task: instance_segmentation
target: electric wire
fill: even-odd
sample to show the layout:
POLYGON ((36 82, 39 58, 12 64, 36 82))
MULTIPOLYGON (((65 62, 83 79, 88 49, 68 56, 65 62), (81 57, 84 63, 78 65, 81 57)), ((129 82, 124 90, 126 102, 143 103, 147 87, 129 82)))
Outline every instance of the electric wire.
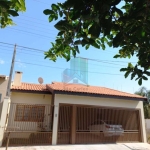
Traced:
MULTIPOLYGON (((32 63, 24 62, 20 61, 22 62, 18 61, 14 61, 17 62, 19 62, 20 63, 32 65, 36 66, 40 66, 52 68, 57 69, 61 69, 65 70, 67 68, 56 67, 44 65, 32 63)), ((84 71, 82 69, 82 72, 94 73, 98 74, 96 73, 101 74, 114 75, 123 76, 120 74, 114 74, 110 73, 98 72, 84 71)), ((80 70, 76 70, 74 71, 78 71, 80 70)))

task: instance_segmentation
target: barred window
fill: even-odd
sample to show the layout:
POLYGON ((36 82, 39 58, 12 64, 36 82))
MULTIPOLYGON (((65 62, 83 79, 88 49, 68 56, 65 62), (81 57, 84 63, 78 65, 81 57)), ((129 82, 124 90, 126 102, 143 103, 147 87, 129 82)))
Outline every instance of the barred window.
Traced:
POLYGON ((18 105, 17 104, 16 109, 15 121, 22 121, 37 122, 43 122, 44 120, 44 118, 45 106, 31 105, 18 105))

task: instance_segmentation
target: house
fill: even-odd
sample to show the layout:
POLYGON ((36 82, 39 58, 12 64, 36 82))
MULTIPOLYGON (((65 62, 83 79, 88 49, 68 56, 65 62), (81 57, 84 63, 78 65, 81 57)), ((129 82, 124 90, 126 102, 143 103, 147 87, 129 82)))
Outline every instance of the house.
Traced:
POLYGON ((3 100, 6 95, 7 86, 8 82, 8 77, 4 75, 0 75, 0 102, 3 101, 3 100))
POLYGON ((9 106, 9 114, 7 120, 7 127, 4 133, 3 141, 3 145, 5 145, 7 140, 8 133, 10 133, 9 139, 10 145, 31 145, 46 144, 50 145, 63 144, 84 144, 105 143, 128 142, 146 142, 145 124, 144 120, 143 107, 143 101, 147 101, 147 99, 140 96, 115 90, 107 88, 80 84, 69 84, 58 82, 53 82, 50 84, 42 84, 24 83, 21 81, 22 73, 16 72, 14 81, 11 88, 11 102, 9 106), (104 121, 107 128, 111 131, 109 128, 113 125, 113 131, 111 135, 105 137, 104 131, 97 128, 89 129, 93 125, 99 127, 101 121, 104 121), (123 133, 119 135, 116 134, 117 132, 116 128, 120 128, 123 127, 123 133))

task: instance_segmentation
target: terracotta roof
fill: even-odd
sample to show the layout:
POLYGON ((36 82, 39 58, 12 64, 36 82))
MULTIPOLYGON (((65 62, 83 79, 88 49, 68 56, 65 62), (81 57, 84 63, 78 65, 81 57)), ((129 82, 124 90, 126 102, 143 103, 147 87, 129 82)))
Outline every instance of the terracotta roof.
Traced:
POLYGON ((32 91, 47 92, 60 91, 65 92, 80 93, 101 95, 108 96, 115 96, 119 97, 134 98, 143 100, 145 99, 146 101, 146 98, 133 94, 128 93, 119 91, 116 90, 103 87, 93 86, 89 86, 81 84, 74 84, 68 83, 68 84, 60 82, 52 82, 52 84, 41 85, 41 84, 26 83, 22 83, 21 86, 14 86, 14 84, 11 88, 11 90, 26 91, 32 91))
POLYGON ((146 99, 146 98, 133 94, 128 93, 115 90, 103 87, 93 86, 89 86, 81 84, 69 84, 69 83, 67 84, 59 82, 53 82, 52 84, 48 84, 46 85, 47 89, 51 91, 51 92, 56 91, 74 92, 82 93, 95 94, 102 95, 113 96, 126 97, 131 98, 146 99))
POLYGON ((11 88, 11 90, 18 90, 23 91, 21 90, 28 91, 49 91, 46 89, 46 85, 41 84, 43 85, 39 84, 26 83, 22 83, 20 86, 16 86, 12 85, 11 88))

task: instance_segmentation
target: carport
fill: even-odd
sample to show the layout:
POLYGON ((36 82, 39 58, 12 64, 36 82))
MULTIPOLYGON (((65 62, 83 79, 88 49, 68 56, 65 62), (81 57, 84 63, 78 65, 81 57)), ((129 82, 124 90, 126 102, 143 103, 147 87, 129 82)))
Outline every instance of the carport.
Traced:
POLYGON ((141 129, 140 120, 141 120, 138 109, 132 109, 122 108, 108 107, 92 106, 82 105, 78 105, 60 104, 59 113, 58 129, 57 144, 93 144, 110 143, 137 142, 141 142, 141 129), (96 129, 91 130, 90 131, 89 126, 93 125, 97 124, 96 125, 100 124, 100 120, 103 120, 111 123, 112 122, 116 125, 122 125, 124 132, 122 135, 119 135, 105 136, 103 131, 99 131, 96 129))

